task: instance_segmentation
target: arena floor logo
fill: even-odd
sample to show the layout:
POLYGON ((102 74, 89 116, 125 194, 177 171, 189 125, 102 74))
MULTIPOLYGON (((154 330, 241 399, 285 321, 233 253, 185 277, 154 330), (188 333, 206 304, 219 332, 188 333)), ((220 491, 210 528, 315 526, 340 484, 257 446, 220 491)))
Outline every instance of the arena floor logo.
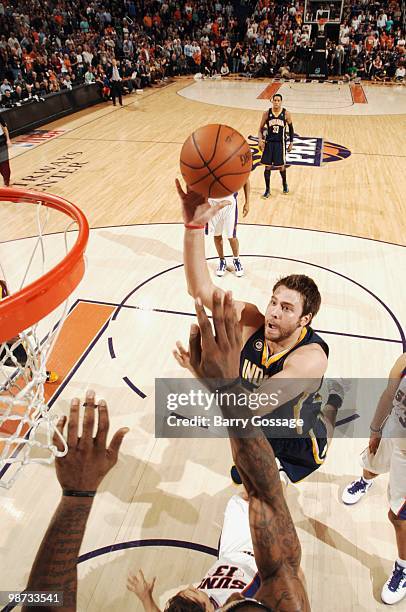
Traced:
MULTIPOLYGON (((300 136, 295 133, 292 151, 286 155, 287 166, 294 165, 320 167, 322 163, 338 161, 348 158, 351 154, 350 150, 341 145, 326 141, 318 137, 314 137, 300 136)), ((261 153, 258 144, 258 138, 250 135, 248 139, 253 158, 253 170, 260 165, 261 153)))

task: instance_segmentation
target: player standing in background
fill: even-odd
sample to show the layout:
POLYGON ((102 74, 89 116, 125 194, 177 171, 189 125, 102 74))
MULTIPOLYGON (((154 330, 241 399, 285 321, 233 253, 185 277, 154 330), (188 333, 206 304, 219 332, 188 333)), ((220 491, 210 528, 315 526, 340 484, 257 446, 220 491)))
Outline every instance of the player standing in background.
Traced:
POLYGON ((270 197, 270 184, 271 168, 275 169, 279 169, 283 184, 283 194, 289 193, 286 175, 286 125, 289 129, 289 144, 287 150, 288 152, 292 151, 294 134, 292 119, 289 111, 282 107, 282 95, 277 93, 272 98, 272 108, 263 113, 258 133, 259 149, 263 151, 261 163, 266 166, 264 171, 265 185, 265 191, 262 197, 266 199, 270 197))
POLYGON ((366 494, 373 484, 373 480, 380 474, 390 472, 388 492, 390 508, 387 516, 395 529, 398 551, 398 557, 394 564, 392 574, 383 587, 380 595, 385 604, 394 604, 400 602, 406 595, 406 352, 395 363, 390 373, 387 386, 380 399, 370 426, 370 436, 369 445, 362 455, 363 476, 349 484, 343 492, 342 499, 345 504, 352 505, 358 502, 366 494))
MULTIPOLYGON (((205 234, 214 236, 214 242, 219 258, 219 263, 216 272, 217 276, 222 277, 225 273, 227 269, 227 263, 224 255, 223 242, 223 232, 228 238, 233 255, 233 264, 237 278, 243 276, 244 270, 239 257, 239 242, 237 236, 238 212, 238 203, 237 201, 238 193, 234 193, 229 196, 221 198, 209 198, 208 201, 211 206, 227 201, 227 205, 219 211, 210 219, 206 225, 205 234)), ((249 213, 250 184, 249 179, 244 186, 245 202, 243 209, 243 218, 249 213)))
POLYGON ((8 129, 6 123, 4 119, 0 113, 0 172, 3 178, 5 188, 10 186, 10 177, 11 173, 10 168, 8 147, 11 146, 11 142, 8 129))

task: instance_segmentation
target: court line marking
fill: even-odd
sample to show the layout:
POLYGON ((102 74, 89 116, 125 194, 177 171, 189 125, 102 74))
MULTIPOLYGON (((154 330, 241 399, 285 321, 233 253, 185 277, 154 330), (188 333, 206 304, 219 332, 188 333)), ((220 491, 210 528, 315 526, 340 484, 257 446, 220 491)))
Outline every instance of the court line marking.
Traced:
MULTIPOLYGON (((303 260, 279 256, 256 254, 244 254, 240 257, 246 257, 273 259, 297 263, 323 270, 336 275, 352 283, 362 289, 379 303, 389 315, 398 330, 402 344, 404 353, 406 350, 406 335, 399 321, 396 316, 385 302, 369 289, 357 281, 346 275, 324 266, 303 260)), ((125 304, 140 288, 162 275, 181 268, 185 265, 182 263, 163 270, 157 273, 140 283, 125 296, 109 321, 115 321, 125 304)), ((211 257, 206 260, 216 259, 219 257, 211 257)))
MULTIPOLYGON (((77 563, 83 563, 91 559, 107 554, 133 548, 150 547, 167 547, 188 549, 212 556, 218 558, 218 550, 210 546, 182 540, 178 540, 155 538, 149 539, 137 540, 118 543, 102 547, 81 555, 77 559, 77 563)), ((8 612, 18 607, 18 605, 8 604, 0 612, 8 612)))
MULTIPOLYGON (((385 342, 402 344, 402 340, 389 338, 371 336, 326 330, 314 329, 315 333, 322 333, 332 335, 342 336, 360 339, 365 339, 385 342)), ((168 314, 173 314, 183 316, 196 317, 196 313, 194 312, 179 311, 159 308, 150 308, 134 305, 125 304, 121 308, 131 310, 139 310, 147 312, 154 312, 168 314)), ((120 303, 100 301, 88 299, 82 299, 79 301, 90 303, 119 307, 120 303)), ((113 337, 108 337, 108 346, 110 355, 113 360, 118 356, 115 353, 113 345, 113 337)), ((212 319, 212 314, 207 314, 208 318, 212 319)))
MULTIPOLYGON (((286 229, 313 232, 321 233, 329 235, 333 235, 347 237, 355 239, 366 240, 389 245, 397 247, 406 248, 406 245, 364 236, 362 236, 312 228, 307 228, 292 226, 286 226, 270 224, 256 223, 248 223, 244 221, 239 223, 240 226, 257 227, 267 227, 279 229, 286 229)), ((123 227, 138 227, 161 225, 176 225, 183 226, 183 223, 177 222, 154 222, 152 223, 139 223, 118 225, 98 226, 92 227, 90 231, 104 229, 115 229, 123 227)), ((38 239, 38 235, 34 235, 1 241, 0 244, 4 244, 26 240, 38 239)), ((60 235, 66 233, 57 231, 44 234, 44 236, 60 235)), ((69 230, 69 232, 78 231, 76 230, 69 230)))

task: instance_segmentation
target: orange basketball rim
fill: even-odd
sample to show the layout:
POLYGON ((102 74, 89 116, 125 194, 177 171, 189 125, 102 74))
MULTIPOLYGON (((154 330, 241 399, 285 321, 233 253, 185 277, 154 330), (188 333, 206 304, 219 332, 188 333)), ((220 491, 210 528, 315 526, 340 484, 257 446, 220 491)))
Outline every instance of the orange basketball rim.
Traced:
POLYGON ((5 201, 26 204, 40 204, 63 213, 72 219, 77 225, 78 234, 75 244, 59 263, 33 282, 29 284, 0 302, 0 343, 5 342, 39 321, 65 301, 77 286, 83 277, 85 269, 84 252, 86 248, 89 236, 89 227, 86 217, 78 207, 66 200, 58 196, 46 193, 10 188, 0 188, 0 204, 5 201))

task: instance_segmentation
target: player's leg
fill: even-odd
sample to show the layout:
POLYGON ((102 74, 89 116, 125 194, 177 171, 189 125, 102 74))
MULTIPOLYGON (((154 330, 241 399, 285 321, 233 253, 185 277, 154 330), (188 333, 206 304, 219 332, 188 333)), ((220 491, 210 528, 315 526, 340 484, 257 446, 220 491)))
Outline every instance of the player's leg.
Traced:
POLYGON ((244 272, 243 267, 239 258, 239 242, 237 236, 238 210, 237 201, 235 200, 234 204, 226 209, 225 208, 224 221, 224 231, 229 241, 233 256, 233 264, 237 278, 243 276, 244 272))
POLYGON ((2 176, 4 184, 6 187, 10 186, 10 177, 11 173, 10 169, 9 158, 8 148, 7 144, 3 144, 5 145, 0 145, 0 172, 2 176))
POLYGON ((390 470, 390 474, 388 491, 390 507, 388 517, 395 530, 398 553, 398 557, 394 564, 392 573, 385 584, 382 589, 381 596, 382 600, 388 604, 395 604, 400 602, 406 595, 406 451, 396 445, 396 441, 394 441, 390 470))
POLYGON ((286 161, 286 147, 285 142, 275 143, 274 152, 274 159, 273 161, 274 165, 278 167, 282 179, 283 185, 283 193, 285 194, 289 193, 288 184, 287 186, 286 167, 285 165, 286 161))
POLYGON ((289 190, 287 182, 287 175, 286 166, 283 166, 282 170, 281 168, 280 170, 280 174, 282 179, 283 187, 283 192, 284 194, 288 194, 289 192, 289 190))
POLYGON ((224 254, 223 239, 222 235, 214 235, 214 242, 219 258, 218 267, 217 265, 216 274, 217 276, 221 277, 225 275, 227 265, 226 260, 224 254))
POLYGON ((265 191, 262 198, 266 199, 270 197, 270 187, 271 167, 273 163, 272 159, 273 151, 273 142, 266 141, 263 153, 261 159, 261 163, 265 166, 264 173, 265 187, 265 191))
POLYGON ((270 197, 271 193, 270 192, 270 186, 271 170, 270 166, 266 166, 264 171, 265 189, 264 193, 262 197, 262 198, 266 199, 270 197))
POLYGON ((363 468, 363 473, 361 477, 356 480, 351 482, 344 490, 342 496, 342 501, 347 505, 353 505, 360 501, 370 489, 376 476, 389 472, 393 447, 392 440, 387 438, 381 438, 378 448, 374 455, 369 451, 369 447, 362 453, 361 460, 361 464, 363 468))

